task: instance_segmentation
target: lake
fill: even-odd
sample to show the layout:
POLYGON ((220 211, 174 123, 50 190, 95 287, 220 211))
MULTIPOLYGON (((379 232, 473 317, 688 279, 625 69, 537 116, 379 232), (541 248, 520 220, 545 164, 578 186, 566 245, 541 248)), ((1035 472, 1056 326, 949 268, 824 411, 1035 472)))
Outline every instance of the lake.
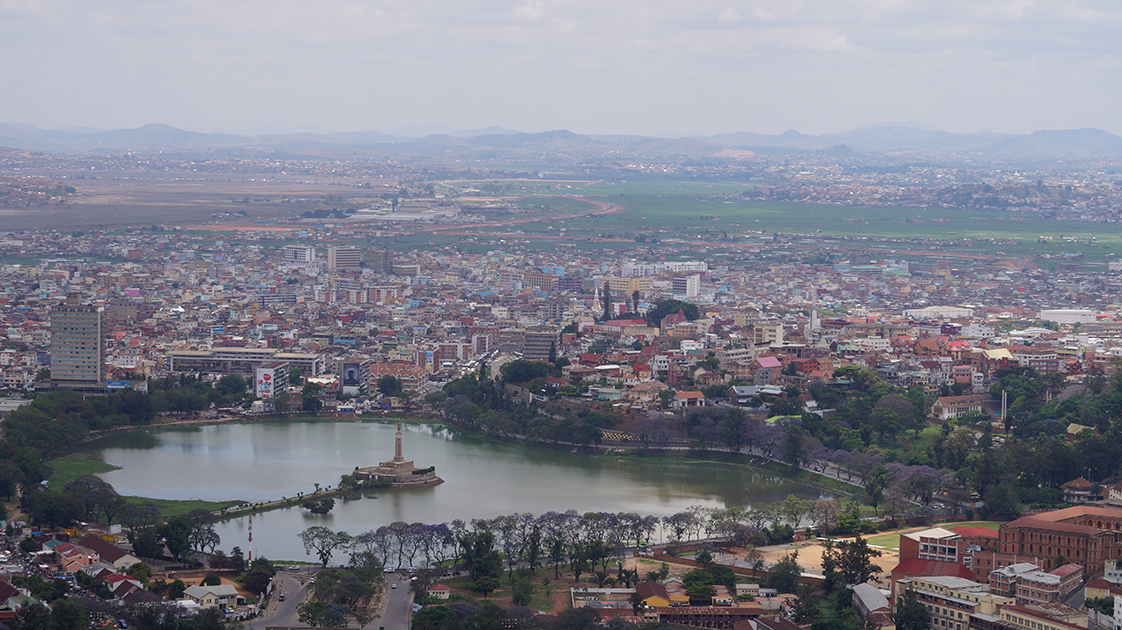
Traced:
MULTIPOLYGON (((298 560, 307 558, 296 534, 313 524, 357 534, 394 521, 437 523, 459 519, 486 518, 518 512, 576 511, 624 511, 665 517, 695 504, 720 508, 781 500, 789 494, 812 499, 822 496, 820 491, 758 470, 714 463, 670 463, 590 456, 490 442, 438 425, 405 425, 404 455, 419 467, 433 466, 446 483, 431 488, 380 490, 372 497, 354 501, 338 501, 330 514, 318 516, 296 507, 256 515, 253 519, 253 553, 275 559, 298 560)), ((336 485, 342 475, 393 457, 395 425, 379 422, 300 422, 296 421, 172 428, 121 433, 91 442, 81 450, 99 453, 103 460, 123 468, 100 475, 122 494, 171 499, 239 500, 258 502, 312 492, 316 483, 326 488, 336 485)), ((226 552, 236 545, 248 551, 249 519, 244 517, 217 525, 226 552)))

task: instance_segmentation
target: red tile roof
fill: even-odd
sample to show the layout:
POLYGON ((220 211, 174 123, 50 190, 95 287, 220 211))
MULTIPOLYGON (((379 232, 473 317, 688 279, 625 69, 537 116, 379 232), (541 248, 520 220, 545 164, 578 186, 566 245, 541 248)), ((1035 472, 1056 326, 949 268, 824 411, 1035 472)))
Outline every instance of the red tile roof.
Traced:
POLYGON ((1083 567, 1077 564, 1069 563, 1050 571, 1049 573, 1056 576, 1063 577, 1070 575, 1074 573, 1083 571, 1083 567))
POLYGON ((1000 532, 983 527, 972 527, 961 526, 951 528, 951 530, 966 538, 972 538, 983 537, 997 539, 999 538, 999 533, 1000 532))
POLYGON ((97 536, 91 535, 84 538, 78 542, 79 545, 93 551, 99 555, 103 561, 110 563, 114 563, 129 553, 129 552, 97 536))
POLYGON ((941 576, 960 577, 971 580, 977 580, 977 576, 972 571, 961 564, 953 562, 909 558, 902 560, 892 571, 892 575, 899 574, 910 576, 941 576))

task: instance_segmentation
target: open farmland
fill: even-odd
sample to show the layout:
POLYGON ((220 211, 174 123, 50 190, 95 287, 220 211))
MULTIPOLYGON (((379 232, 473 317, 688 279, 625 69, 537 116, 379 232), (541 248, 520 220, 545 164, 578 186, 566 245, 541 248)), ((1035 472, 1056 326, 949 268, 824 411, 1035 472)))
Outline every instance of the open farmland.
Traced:
MULTIPOLYGON (((898 250, 929 253, 934 256, 956 254, 1033 258, 1040 266, 1049 267, 1062 258, 1080 253, 1089 265, 1102 265, 1122 252, 1122 226, 1070 220, 1050 220, 1033 213, 953 208, 930 209, 771 203, 730 199, 724 196, 749 187, 745 184, 565 182, 503 182, 505 198, 524 207, 548 206, 550 210, 536 220, 520 221, 516 229, 528 235, 547 235, 588 242, 617 243, 616 247, 630 247, 636 238, 649 242, 654 238, 665 244, 689 243, 772 248, 774 233, 805 235, 789 241, 792 246, 898 250), (554 196, 551 204, 549 195, 581 195, 619 205, 617 213, 567 219, 548 219, 549 213, 572 210, 572 200, 554 196), (831 243, 830 237, 844 237, 831 243)), ((512 236, 508 227, 480 228, 480 235, 490 232, 512 236)), ((541 243, 529 242, 531 248, 541 243)))

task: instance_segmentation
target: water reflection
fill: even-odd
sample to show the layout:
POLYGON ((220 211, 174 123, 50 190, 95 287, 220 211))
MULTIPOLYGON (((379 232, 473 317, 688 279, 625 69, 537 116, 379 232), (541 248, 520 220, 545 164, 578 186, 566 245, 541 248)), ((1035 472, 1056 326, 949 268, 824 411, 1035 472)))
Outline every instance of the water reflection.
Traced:
MULTIPOLYGON (((438 425, 407 425, 405 456, 423 467, 433 465, 446 482, 438 487, 377 492, 374 498, 339 502, 330 514, 318 517, 296 507, 267 513, 254 517, 254 548, 275 559, 304 559, 304 554, 296 534, 313 523, 357 533, 397 520, 431 522, 490 517, 517 512, 541 513, 552 510, 625 511, 663 516, 696 504, 718 507, 776 501, 792 493, 805 498, 817 498, 816 490, 746 468, 721 464, 642 462, 610 457, 594 457, 487 442, 438 425)), ((117 434, 90 443, 85 450, 99 452, 104 460, 123 468, 101 475, 123 494, 175 499, 264 501, 337 484, 341 475, 392 457, 395 426, 387 423, 345 422, 291 422, 211 426, 117 434)), ((238 519, 219 526, 225 551, 236 545, 248 550, 248 519, 238 519)))

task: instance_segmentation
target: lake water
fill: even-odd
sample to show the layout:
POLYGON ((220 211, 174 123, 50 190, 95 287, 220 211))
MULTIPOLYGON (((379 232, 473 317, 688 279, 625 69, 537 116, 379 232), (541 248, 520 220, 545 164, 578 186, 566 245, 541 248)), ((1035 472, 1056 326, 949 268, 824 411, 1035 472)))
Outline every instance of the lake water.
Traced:
MULTIPOLYGON (((487 518, 517 512, 540 514, 552 510, 631 512, 665 517, 693 505, 721 507, 776 501, 792 494, 805 498, 819 498, 818 490, 745 467, 714 464, 674 464, 595 457, 489 442, 437 425, 407 425, 404 429, 404 455, 419 467, 433 466, 446 483, 430 488, 378 491, 374 497, 338 503, 331 513, 319 517, 299 508, 276 510, 253 517, 253 548, 255 555, 291 560, 306 559, 297 534, 313 524, 357 534, 394 521, 437 523, 458 519, 487 518)), ((242 500, 254 503, 313 491, 315 482, 326 488, 338 484, 339 476, 393 457, 395 426, 385 422, 287 422, 202 426, 121 433, 89 443, 83 450, 98 452, 105 461, 123 468, 100 475, 122 494, 171 499, 242 500)), ((238 545, 248 551, 249 518, 238 518, 217 525, 224 551, 238 545)))

